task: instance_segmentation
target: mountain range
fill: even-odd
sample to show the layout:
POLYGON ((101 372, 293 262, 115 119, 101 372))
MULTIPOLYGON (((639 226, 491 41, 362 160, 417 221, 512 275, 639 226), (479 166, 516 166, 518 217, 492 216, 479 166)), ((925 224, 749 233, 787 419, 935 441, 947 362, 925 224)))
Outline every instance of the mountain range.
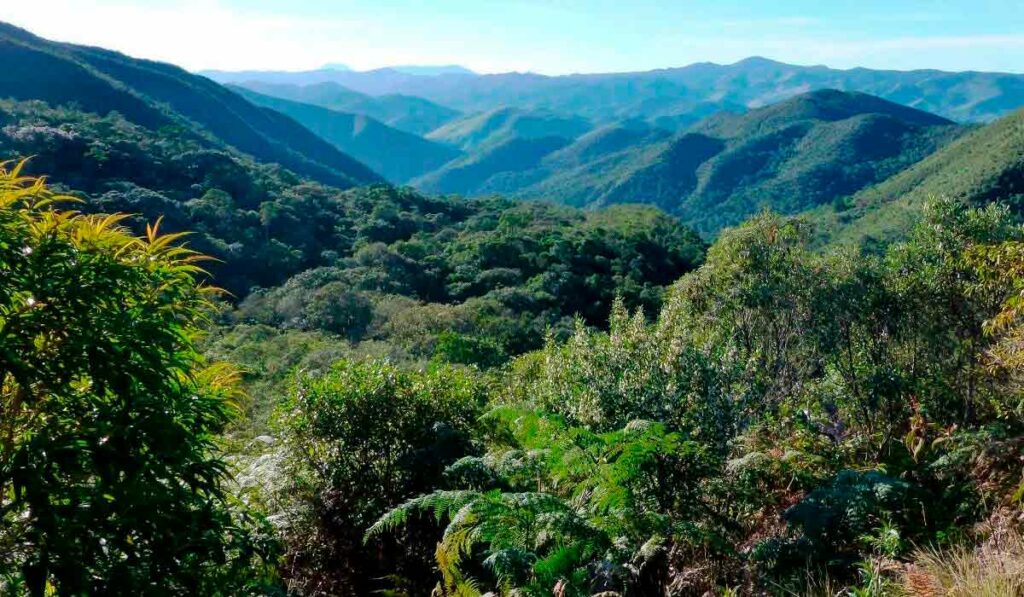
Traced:
MULTIPOLYGON (((831 239, 893 238, 924 196, 943 192, 975 200, 1019 197, 1023 146, 1019 111, 984 127, 980 124, 1024 103, 1022 76, 993 73, 900 72, 799 67, 756 58, 729 65, 702 64, 645 73, 548 77, 533 74, 477 75, 459 68, 393 69, 359 72, 333 67, 302 73, 266 72, 208 73, 223 81, 238 81, 226 86, 170 65, 131 58, 111 51, 47 41, 9 25, 0 25, 0 57, 10 66, 0 73, 0 98, 42 101, 100 115, 116 112, 133 125, 156 132, 173 129, 194 147, 225 152, 264 165, 278 165, 306 179, 341 188, 389 181, 432 193, 480 196, 493 194, 593 208, 622 203, 646 203, 658 206, 709 237, 766 207, 785 214, 809 212, 821 221, 831 239)), ((20 135, 32 123, 16 122, 20 135)))
MULTIPOLYGON (((566 128, 566 122, 550 118, 549 135, 499 137, 437 171, 412 182, 425 191, 474 195, 500 193, 527 199, 546 199, 588 208, 630 202, 653 203, 707 234, 737 223, 764 207, 784 213, 795 213, 851 195, 894 174, 925 157, 963 133, 965 128, 941 117, 859 93, 820 90, 743 114, 721 113, 701 121, 685 131, 673 133, 634 120, 589 130, 566 128)), ((488 132, 490 119, 481 119, 477 130, 488 132)))
MULTIPOLYGON (((653 203, 710 236, 765 207, 789 214, 844 201, 921 160, 974 127, 1024 104, 1024 76, 973 72, 844 70, 788 65, 756 57, 731 65, 701 64, 652 72, 552 77, 530 74, 479 75, 464 73, 413 74, 386 69, 364 72, 281 72, 209 73, 220 80, 238 80, 241 88, 346 112, 366 114, 458 153, 438 167, 438 151, 424 152, 418 144, 390 142, 391 155, 422 163, 403 165, 401 177, 377 167, 389 180, 430 192, 475 196, 498 194, 590 207, 627 202, 653 203)), ((335 145, 374 166, 380 162, 342 142, 335 145)))
POLYGON ((244 83, 255 81, 299 85, 332 82, 368 95, 400 94, 413 95, 464 112, 484 112, 500 108, 541 109, 576 115, 601 123, 633 118, 655 121, 663 127, 677 120, 682 128, 695 121, 690 115, 706 116, 714 111, 762 107, 812 90, 831 89, 866 93, 962 122, 988 122, 1024 104, 1024 75, 980 72, 949 72, 934 70, 896 71, 859 68, 842 70, 819 66, 797 66, 755 56, 732 64, 698 63, 683 67, 642 72, 548 76, 530 73, 487 74, 447 73, 436 76, 421 76, 389 68, 357 73, 320 70, 302 72, 256 71, 237 73, 211 71, 201 73, 219 82, 244 83))
POLYGON ((249 81, 240 86, 228 84, 234 89, 244 88, 261 94, 319 106, 339 111, 367 115, 389 126, 418 135, 424 135, 463 115, 462 113, 418 97, 396 94, 372 96, 353 91, 335 83, 320 83, 301 86, 249 81))
POLYGON ((459 150, 389 126, 365 114, 353 114, 261 94, 244 88, 232 88, 252 103, 287 115, 341 150, 352 156, 393 182, 404 182, 438 168, 462 154, 459 150))

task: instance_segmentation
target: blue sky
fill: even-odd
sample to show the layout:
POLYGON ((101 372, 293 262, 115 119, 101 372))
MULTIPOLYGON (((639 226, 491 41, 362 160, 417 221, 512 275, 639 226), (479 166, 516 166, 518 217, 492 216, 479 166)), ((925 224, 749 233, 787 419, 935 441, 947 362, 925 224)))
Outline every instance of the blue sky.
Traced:
POLYGON ((530 71, 551 74, 637 70, 679 66, 700 61, 729 63, 754 54, 799 64, 823 64, 843 68, 858 66, 899 69, 930 68, 1024 72, 1024 0, 785 0, 763 1, 715 0, 431 0, 33 0, 6 7, 1 18, 53 39, 104 46, 136 56, 172 62, 189 69, 308 69, 339 61, 360 70, 398 64, 461 64, 480 72, 530 71))

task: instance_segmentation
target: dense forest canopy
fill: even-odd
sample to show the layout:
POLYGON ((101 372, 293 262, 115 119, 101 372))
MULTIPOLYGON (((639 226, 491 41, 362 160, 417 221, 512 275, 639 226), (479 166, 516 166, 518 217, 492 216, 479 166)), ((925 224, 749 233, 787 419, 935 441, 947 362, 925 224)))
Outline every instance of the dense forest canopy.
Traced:
MULTIPOLYGON (((1021 480, 1016 459, 1021 412, 1019 359, 1022 229, 1003 207, 972 209, 954 201, 931 202, 911 236, 880 255, 813 251, 809 223, 765 214, 721 236, 703 264, 674 284, 653 322, 618 299, 611 309, 609 332, 596 331, 581 318, 565 342, 552 336, 537 352, 467 368, 437 361, 425 369, 351 353, 341 329, 302 330, 304 349, 322 356, 289 379, 268 379, 269 371, 250 370, 250 388, 284 394, 252 398, 275 401, 259 438, 240 439, 232 458, 248 506, 271 514, 283 542, 282 583, 302 594, 341 594, 388 590, 461 594, 515 589, 525 594, 701 592, 719 587, 800 586, 810 569, 833 580, 892 589, 907 579, 892 571, 893 561, 926 557, 911 546, 932 543, 953 550, 975 524, 1015 502, 1021 480)), ((131 237, 118 219, 64 215, 41 183, 10 173, 5 204, 5 271, 5 348, 4 403, 11 442, 4 444, 5 515, 16 521, 20 507, 53 508, 56 518, 30 517, 6 530, 2 540, 15 547, 4 571, 8 588, 51 582, 67 593, 77 586, 135 587, 139 569, 192 586, 264 583, 274 577, 244 562, 272 562, 273 546, 253 541, 262 531, 256 526, 209 536, 226 569, 152 568, 174 544, 167 541, 121 572, 97 559, 93 582, 74 574, 60 563, 100 558, 53 542, 56 525, 93 523, 59 507, 66 500, 105 500, 98 514, 132 528, 134 519, 118 511, 145 497, 144 485, 123 485, 124 473, 96 471, 91 459, 54 460, 54 477, 26 478, 24 458, 41 458, 44 440, 97 451, 118 434, 107 413, 148 407, 126 396, 137 384, 167 400, 160 375, 184 375, 207 388, 208 403, 183 402, 191 427, 204 425, 192 450, 125 452, 123 463, 138 472, 144 453, 160 458, 170 475, 190 457, 222 471, 209 436, 224 424, 233 374, 221 366, 185 373, 203 362, 191 346, 185 309, 209 313, 210 304, 194 286, 193 253, 174 248, 175 237, 131 237), (133 351, 167 351, 166 362, 139 354, 139 368, 90 369, 114 345, 129 360, 133 351), (100 273, 181 288, 133 298, 125 281, 111 286, 100 273), (141 310, 124 334, 145 334, 143 345, 113 335, 122 308, 141 310), (60 242, 76 252, 97 252, 97 262, 61 258, 60 242), (88 267, 96 267, 96 288, 60 282, 81 279, 88 267), (65 376, 67 388, 31 381, 38 374, 65 376), (96 428, 83 427, 79 408, 93 408, 96 428), (47 349, 48 331, 59 328, 64 341, 47 349), (54 275, 61 263, 80 270, 77 277, 54 275), (42 419, 17 416, 48 409, 62 414, 42 419), (152 329, 138 327, 142 311, 153 315, 152 329), (160 330, 167 332, 168 347, 152 342, 160 330), (81 480, 70 498, 67 474, 81 480), (167 300, 168 309, 152 308, 148 300, 167 300), (87 407, 82 392, 99 391, 87 407)), ((175 532, 190 498, 223 491, 215 473, 166 505, 153 506, 176 520, 152 532, 175 532)), ((263 350, 276 340, 244 333, 229 355, 263 350)), ((137 440, 158 442, 174 428, 139 414, 155 428, 139 427, 137 440)), ((537 206, 525 206, 509 227, 543 230, 535 221, 537 206)), ((644 229, 657 214, 630 221, 608 212, 621 227, 644 229)), ((941 568, 912 577, 941 584, 941 568)), ((237 525, 228 509, 217 515, 220 524, 237 525)), ((211 354, 223 356, 227 345, 221 335, 211 354)), ((345 279, 346 270, 309 274, 345 279)), ((449 348, 455 356, 479 346, 449 348)), ((235 317, 257 307, 246 301, 235 317)))

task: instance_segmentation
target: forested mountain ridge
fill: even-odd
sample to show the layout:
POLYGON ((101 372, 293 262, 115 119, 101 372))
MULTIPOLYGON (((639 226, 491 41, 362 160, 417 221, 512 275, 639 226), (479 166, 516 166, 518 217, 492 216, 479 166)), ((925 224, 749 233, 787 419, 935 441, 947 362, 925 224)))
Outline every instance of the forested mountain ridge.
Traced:
POLYGON ((530 73, 511 73, 487 75, 450 74, 431 77, 410 75, 384 69, 362 73, 332 71, 244 73, 208 72, 203 74, 222 82, 264 81, 287 84, 335 82, 355 91, 372 95, 395 93, 417 96, 463 112, 482 112, 504 107, 547 110, 581 116, 601 124, 634 117, 654 121, 661 127, 678 120, 683 126, 694 121, 685 115, 696 112, 705 117, 712 109, 758 108, 810 91, 828 88, 865 93, 961 122, 990 121, 1024 105, 1024 75, 1004 73, 948 72, 933 70, 894 71, 859 68, 842 70, 819 66, 796 66, 756 57, 730 64, 698 63, 687 66, 643 72, 547 76, 530 73))
POLYGON ((350 90, 335 83, 327 82, 302 86, 251 81, 241 81, 227 84, 245 88, 261 94, 319 106, 339 111, 367 115, 397 129, 420 135, 424 135, 461 116, 460 112, 439 105, 419 97, 395 94, 372 96, 350 90))
MULTIPOLYGON (((526 199, 544 199, 582 207, 628 202, 653 203, 711 235, 765 207, 792 214, 834 203, 840 208, 851 196, 894 175, 952 141, 966 130, 939 116, 863 93, 823 89, 751 110, 720 111, 695 121, 645 112, 641 117, 597 125, 569 112, 562 113, 505 107, 448 120, 424 136, 460 149, 465 154, 408 181, 422 190, 474 196, 499 193, 526 199), (650 123, 666 123, 665 118, 675 119, 666 128, 650 123), (684 130, 672 134, 671 126, 685 126, 684 130)), ((330 82, 304 86, 248 82, 249 86, 284 95, 303 96, 315 103, 348 96, 366 97, 330 82)), ((771 61, 751 60, 742 65, 768 76, 783 67, 771 61)), ((700 110, 714 109, 705 103, 700 110)))
POLYGON ((232 88, 254 104, 275 110, 290 117, 349 155, 357 159, 382 175, 390 182, 399 184, 436 169, 460 155, 457 149, 388 126, 368 116, 357 114, 350 114, 318 106, 268 96, 240 87, 232 88))
POLYGON ((557 125, 547 126, 542 119, 537 130, 507 125, 525 120, 517 111, 505 110, 456 121, 431 134, 431 138, 481 139, 478 149, 466 140, 467 155, 412 182, 425 190, 475 195, 499 192, 526 199, 547 199, 578 206, 598 206, 631 202, 650 203, 676 215, 705 234, 714 234, 723 227, 736 224, 766 206, 787 215, 841 200, 902 170, 957 137, 965 129, 943 118, 863 94, 824 90, 805 94, 743 114, 719 113, 699 122, 686 131, 673 134, 636 120, 605 126, 586 134, 582 126, 565 128, 572 120, 550 117, 557 125))
POLYGON ((278 112, 257 107, 222 86, 171 65, 132 58, 107 50, 48 41, 5 23, 0 23, 0 58, 6 66, 0 74, 0 96, 23 100, 42 100, 54 105, 73 103, 87 111, 103 115, 116 110, 128 121, 153 130, 168 126, 181 128, 211 147, 232 147, 263 161, 278 163, 301 174, 341 188, 381 181, 380 177, 365 166, 278 112))
POLYGON ((447 123, 429 133, 426 138, 456 146, 464 150, 488 149, 515 139, 535 139, 549 137, 557 137, 572 140, 592 129, 591 123, 579 117, 545 111, 529 111, 512 108, 502 108, 482 113, 469 115, 447 123))
POLYGON ((998 200, 1019 212, 1024 202, 1024 108, 983 127, 973 130, 916 164, 871 187, 865 188, 837 211, 821 210, 814 214, 826 237, 838 242, 859 245, 890 242, 902 238, 921 216, 921 210, 928 200, 940 196, 951 197, 978 206, 998 200))
POLYGON ((166 231, 192 231, 191 245, 220 261, 207 265, 220 286, 243 298, 253 286, 273 286, 304 269, 325 263, 321 252, 352 242, 338 231, 339 222, 361 218, 333 198, 338 192, 303 178, 277 165, 260 163, 230 149, 220 149, 182 127, 160 127, 157 131, 132 123, 116 112, 103 116, 67 107, 52 107, 40 101, 18 102, 0 99, 0 161, 32 156, 23 169, 27 173, 50 172, 50 182, 89 198, 80 209, 92 212, 122 212, 134 214, 131 221, 138 228, 161 217, 166 231))
POLYGON ((33 102, 0 101, 0 161, 34 155, 23 169, 26 173, 53 172, 52 183, 84 199, 82 211, 133 214, 124 222, 140 230, 158 218, 167 232, 190 231, 189 245, 219 260, 206 266, 216 284, 232 292, 234 301, 242 303, 239 321, 288 330, 328 330, 356 341, 387 339, 397 353, 428 359, 436 352, 463 350, 450 357, 473 363, 538 347, 549 329, 564 335, 577 314, 595 326, 604 321, 616 296, 624 297, 631 306, 657 309, 665 285, 701 263, 704 241, 673 218, 645 206, 629 206, 589 213, 542 203, 521 204, 505 199, 466 201, 378 185, 343 191, 308 181, 276 165, 262 164, 236 153, 210 149, 178 129, 149 130, 114 114, 104 116, 33 102))

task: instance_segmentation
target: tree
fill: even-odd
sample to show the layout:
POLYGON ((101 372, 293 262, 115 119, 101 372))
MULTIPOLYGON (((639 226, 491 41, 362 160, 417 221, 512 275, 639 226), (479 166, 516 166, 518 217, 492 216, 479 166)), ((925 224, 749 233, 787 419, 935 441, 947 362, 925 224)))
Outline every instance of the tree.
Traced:
POLYGON ((0 588, 39 596, 53 589, 63 594, 205 594, 238 592, 259 579, 261 567, 272 564, 270 545, 258 539, 246 517, 233 511, 221 486, 226 466, 216 455, 215 437, 229 420, 232 401, 240 397, 233 369, 204 362, 193 345, 215 290, 195 284, 200 256, 175 244, 181 235, 159 235, 155 224, 139 239, 119 226, 124 216, 85 216, 57 209, 65 198, 53 194, 41 179, 21 177, 21 165, 9 170, 0 167, 0 588))

